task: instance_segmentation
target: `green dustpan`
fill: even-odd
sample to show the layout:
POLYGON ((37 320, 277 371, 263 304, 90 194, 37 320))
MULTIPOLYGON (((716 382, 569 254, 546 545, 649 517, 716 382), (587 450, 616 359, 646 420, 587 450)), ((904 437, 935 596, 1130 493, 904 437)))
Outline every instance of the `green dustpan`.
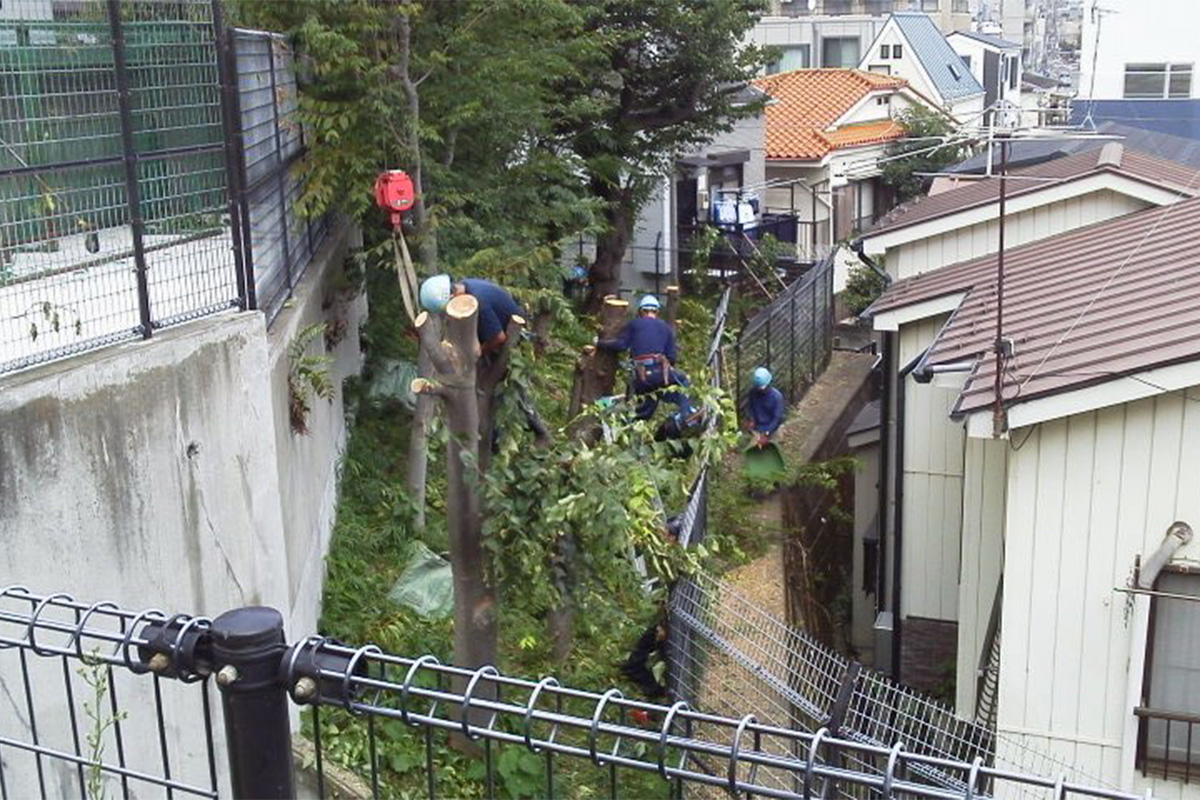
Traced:
POLYGON ((744 474, 755 483, 762 482, 772 482, 782 479, 786 473, 785 463, 782 455, 776 444, 770 442, 761 448, 752 445, 744 451, 744 474))

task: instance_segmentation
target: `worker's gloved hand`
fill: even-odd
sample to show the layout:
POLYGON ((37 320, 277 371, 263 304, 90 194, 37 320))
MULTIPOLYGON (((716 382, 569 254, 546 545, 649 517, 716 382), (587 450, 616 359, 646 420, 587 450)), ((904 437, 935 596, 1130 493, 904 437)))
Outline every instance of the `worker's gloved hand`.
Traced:
POLYGON ((755 442, 756 446, 760 449, 764 448, 769 442, 769 438, 767 434, 763 433, 755 433, 755 442))

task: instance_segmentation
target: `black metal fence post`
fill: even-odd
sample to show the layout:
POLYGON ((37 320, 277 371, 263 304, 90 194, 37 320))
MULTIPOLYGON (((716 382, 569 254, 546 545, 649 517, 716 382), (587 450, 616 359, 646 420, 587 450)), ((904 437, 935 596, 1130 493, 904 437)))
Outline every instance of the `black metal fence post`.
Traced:
POLYGON ((150 307, 146 258, 144 244, 144 220, 141 203, 136 150, 133 132, 133 122, 131 94, 123 25, 121 21, 120 0, 108 0, 107 5, 110 26, 117 92, 128 208, 133 248, 139 312, 140 332, 143 338, 149 338, 152 334, 152 319, 150 307))
POLYGON ((810 382, 815 383, 817 374, 816 363, 816 349, 817 317, 816 301, 817 283, 816 279, 810 282, 811 305, 810 324, 810 374, 809 378, 810 382))
POLYGON ((287 193, 286 188, 287 170, 284 166, 284 153, 279 113, 278 89, 276 80, 275 49, 275 42, 273 38, 268 38, 268 61, 270 74, 271 98, 275 145, 276 149, 275 156, 278 161, 278 190, 281 226, 280 230, 284 273, 289 299, 292 295, 293 282, 288 224, 287 193))
POLYGON ((225 141, 224 146, 231 242, 234 255, 236 279, 240 303, 242 310, 253 308, 253 277, 246 267, 244 249, 248 249, 248 238, 243 242, 242 208, 238 201, 240 196, 241 126, 236 81, 236 64, 231 55, 233 51, 233 41, 224 24, 222 0, 212 0, 214 40, 217 52, 217 64, 221 95, 220 110, 225 141))
POLYGON ((249 191, 245 147, 245 123, 243 118, 241 102, 241 89, 238 82, 237 39, 236 31, 229 27, 225 32, 227 42, 225 50, 232 87, 229 105, 234 141, 235 161, 232 172, 236 175, 236 204, 239 210, 240 232, 242 241, 246 291, 246 307, 251 310, 258 309, 256 274, 254 263, 254 244, 251 236, 252 222, 248 195, 249 191))
POLYGON ((794 404, 796 399, 795 394, 795 364, 796 342, 796 300, 795 293, 790 293, 789 301, 790 321, 790 332, 789 355, 790 359, 789 370, 789 403, 794 404))
POLYGON ((280 679, 281 659, 286 646, 282 615, 273 608, 249 607, 226 612, 215 619, 210 630, 214 663, 221 666, 216 677, 222 696, 233 796, 240 798, 289 798, 295 796, 293 777, 287 693, 280 679))

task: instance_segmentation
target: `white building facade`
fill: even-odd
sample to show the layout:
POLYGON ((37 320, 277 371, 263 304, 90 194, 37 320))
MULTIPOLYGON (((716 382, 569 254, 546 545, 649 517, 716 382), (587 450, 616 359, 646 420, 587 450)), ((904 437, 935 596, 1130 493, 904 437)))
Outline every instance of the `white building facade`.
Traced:
POLYGON ((1200 60, 1200 38, 1195 34, 1200 28, 1200 4, 1190 0, 1106 0, 1102 3, 1087 2, 1084 11, 1080 66, 1079 99, 1177 99, 1200 98, 1200 89, 1193 73, 1200 60))

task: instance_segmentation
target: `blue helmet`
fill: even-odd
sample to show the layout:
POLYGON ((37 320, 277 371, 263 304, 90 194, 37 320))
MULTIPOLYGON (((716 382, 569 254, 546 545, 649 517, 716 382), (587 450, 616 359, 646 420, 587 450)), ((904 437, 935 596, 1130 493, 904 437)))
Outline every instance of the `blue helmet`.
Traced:
POLYGON ((420 289, 420 306, 431 313, 442 313, 447 306, 452 295, 452 282, 450 276, 444 273, 430 277, 423 282, 420 289))
POLYGON ((644 295, 641 299, 638 305, 639 311, 651 310, 657 311, 662 307, 658 299, 652 295, 644 295))
POLYGON ((753 373, 753 385, 757 388, 766 388, 771 384, 773 377, 770 371, 764 367, 757 367, 753 373))

